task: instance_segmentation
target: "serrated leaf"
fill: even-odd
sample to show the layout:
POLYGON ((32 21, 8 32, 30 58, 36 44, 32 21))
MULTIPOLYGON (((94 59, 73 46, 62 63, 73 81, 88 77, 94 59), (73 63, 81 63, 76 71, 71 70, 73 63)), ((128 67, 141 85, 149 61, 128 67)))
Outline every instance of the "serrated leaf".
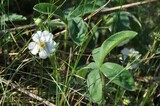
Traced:
POLYGON ((76 44, 81 45, 83 42, 85 37, 86 31, 87 33, 87 28, 85 24, 85 23, 82 18, 78 17, 74 17, 76 18, 68 18, 68 30, 70 35, 72 39, 76 44))
POLYGON ((114 63, 106 62, 108 63, 104 63, 101 68, 100 70, 107 78, 111 80, 111 82, 112 82, 126 89, 131 91, 135 90, 135 83, 130 72, 123 67, 118 64, 114 63))
POLYGON ((52 14, 57 17, 59 18, 66 23, 66 21, 63 11, 53 4, 49 3, 38 3, 40 4, 36 4, 33 8, 34 10, 43 14, 50 14, 51 15, 52 14))
POLYGON ((102 47, 97 48, 92 51, 92 55, 94 59, 94 61, 98 63, 99 65, 100 66, 101 66, 105 58, 110 51, 115 47, 121 43, 126 40, 129 40, 133 38, 137 35, 137 33, 133 31, 122 31, 117 33, 113 35, 112 35, 107 39, 105 40, 101 46, 102 47))
POLYGON ((92 70, 89 74, 87 78, 87 84, 90 96, 89 96, 93 102, 100 103, 102 102, 102 82, 100 77, 99 70, 92 70))

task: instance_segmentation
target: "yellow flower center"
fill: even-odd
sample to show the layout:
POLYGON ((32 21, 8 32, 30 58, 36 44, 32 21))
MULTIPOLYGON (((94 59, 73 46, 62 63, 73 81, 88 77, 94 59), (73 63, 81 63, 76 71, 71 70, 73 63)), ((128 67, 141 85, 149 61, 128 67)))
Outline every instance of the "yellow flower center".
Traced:
POLYGON ((40 48, 44 48, 46 44, 45 42, 39 42, 38 44, 40 48))

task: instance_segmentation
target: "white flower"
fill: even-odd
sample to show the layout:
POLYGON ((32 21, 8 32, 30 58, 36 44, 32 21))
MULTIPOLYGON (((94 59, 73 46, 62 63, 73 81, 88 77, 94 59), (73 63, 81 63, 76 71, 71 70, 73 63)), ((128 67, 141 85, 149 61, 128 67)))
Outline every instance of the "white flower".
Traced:
POLYGON ((127 48, 125 48, 121 50, 121 55, 122 53, 124 59, 125 61, 128 56, 130 52, 131 51, 127 48))
POLYGON ((139 54, 139 51, 137 51, 133 48, 129 49, 127 48, 125 48, 121 50, 121 54, 123 55, 124 59, 124 60, 129 56, 130 57, 134 57, 138 58, 142 55, 139 54))
POLYGON ((125 62, 127 58, 130 60, 132 64, 128 63, 130 64, 129 69, 131 69, 132 70, 137 68, 139 64, 138 61, 141 55, 140 53, 139 55, 139 51, 137 51, 133 48, 128 49, 130 48, 123 48, 121 51, 122 56, 120 57, 119 58, 123 64, 125 62), (130 58, 128 58, 128 57, 129 57, 130 58), (135 60, 133 60, 133 59, 134 59, 135 60))
POLYGON ((35 55, 38 53, 40 58, 45 59, 50 56, 50 54, 56 50, 56 46, 57 46, 55 41, 53 39, 53 35, 47 31, 42 31, 44 32, 40 31, 38 31, 32 35, 32 38, 33 42, 30 42, 28 46, 28 48, 34 56, 35 55))
POLYGON ((121 50, 121 53, 124 55, 128 55, 130 53, 130 49, 126 48, 125 48, 121 50))

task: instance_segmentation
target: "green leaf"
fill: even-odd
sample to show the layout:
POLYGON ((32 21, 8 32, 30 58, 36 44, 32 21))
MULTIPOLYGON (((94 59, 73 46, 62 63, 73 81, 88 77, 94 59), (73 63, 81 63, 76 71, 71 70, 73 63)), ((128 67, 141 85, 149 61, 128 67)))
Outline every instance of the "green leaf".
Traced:
POLYGON ((85 78, 85 77, 90 70, 88 69, 97 69, 98 68, 96 64, 97 63, 92 62, 91 63, 79 69, 76 74, 77 75, 81 77, 85 78))
POLYGON ((94 11, 100 7, 96 5, 94 7, 93 4, 87 4, 85 5, 81 5, 72 11, 69 15, 70 17, 83 16, 88 13, 90 13, 94 11))
POLYGON ((92 51, 92 55, 94 59, 95 62, 99 64, 100 67, 102 65, 105 58, 110 51, 115 47, 121 43, 126 40, 130 40, 131 39, 137 35, 137 33, 133 31, 122 31, 117 33, 113 35, 112 35, 107 39, 105 40, 101 46, 102 47, 97 48, 92 51))
POLYGON ((110 32, 114 33, 117 32, 124 30, 132 29, 133 30, 139 31, 141 28, 142 27, 140 23, 136 17, 132 14, 129 12, 123 11, 119 11, 121 12, 114 12, 105 17, 104 16, 106 23, 107 27, 109 28, 110 32))
POLYGON ((59 18, 66 23, 66 20, 63 12, 61 9, 60 10, 58 6, 57 8, 54 4, 48 3, 38 3, 40 4, 36 4, 33 8, 34 10, 43 14, 47 14, 52 15, 52 14, 57 17, 59 18))
MULTIPOLYGON (((128 16, 128 17, 132 19, 129 21, 133 22, 132 21, 136 23, 140 30, 142 27, 142 26, 138 19, 132 14, 129 12, 124 11, 123 14, 128 16)), ((131 26, 131 25, 130 24, 130 26, 131 26)))
POLYGON ((84 16, 85 15, 93 12, 102 6, 105 2, 101 0, 92 1, 94 0, 90 1, 86 0, 88 1, 86 1, 83 3, 82 4, 83 1, 80 1, 82 2, 78 5, 79 6, 74 8, 72 7, 73 8, 69 8, 64 12, 70 17, 84 16))
POLYGON ((138 19, 132 14, 128 12, 125 12, 125 15, 126 13, 129 17, 130 21, 130 25, 131 29, 135 31, 139 31, 142 30, 142 26, 138 19))
POLYGON ((106 24, 111 32, 113 33, 118 32, 123 30, 127 30, 130 29, 130 24, 129 17, 125 14, 122 12, 114 12, 108 15, 106 20, 106 24))
POLYGON ((130 72, 123 67, 118 64, 114 63, 106 62, 108 63, 104 63, 101 68, 100 70, 107 78, 111 80, 111 82, 112 82, 126 89, 131 91, 135 90, 135 83, 130 72))
POLYGON ((78 17, 74 17, 76 18, 68 18, 68 30, 70 35, 72 39, 76 44, 81 45, 83 42, 85 38, 85 35, 87 31, 87 27, 86 27, 85 23, 82 18, 78 17))
POLYGON ((27 18, 21 15, 20 15, 14 13, 10 14, 3 14, 1 17, 0 15, 1 25, 4 23, 5 25, 5 22, 12 21, 10 22, 15 21, 22 21, 27 19, 27 18))
POLYGON ((60 26, 64 26, 66 25, 62 22, 59 22, 49 21, 47 22, 48 26, 49 26, 53 28, 54 27, 60 26))
POLYGON ((102 102, 102 82, 100 77, 99 70, 92 70, 89 74, 87 80, 87 84, 89 91, 90 97, 93 102, 100 103, 102 102))

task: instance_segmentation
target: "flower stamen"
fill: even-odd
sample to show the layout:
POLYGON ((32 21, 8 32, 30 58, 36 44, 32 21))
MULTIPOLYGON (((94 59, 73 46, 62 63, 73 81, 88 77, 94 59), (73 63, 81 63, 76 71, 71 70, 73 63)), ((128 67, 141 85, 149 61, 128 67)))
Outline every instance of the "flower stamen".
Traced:
POLYGON ((44 48, 46 44, 45 42, 39 42, 38 44, 40 48, 44 48))

